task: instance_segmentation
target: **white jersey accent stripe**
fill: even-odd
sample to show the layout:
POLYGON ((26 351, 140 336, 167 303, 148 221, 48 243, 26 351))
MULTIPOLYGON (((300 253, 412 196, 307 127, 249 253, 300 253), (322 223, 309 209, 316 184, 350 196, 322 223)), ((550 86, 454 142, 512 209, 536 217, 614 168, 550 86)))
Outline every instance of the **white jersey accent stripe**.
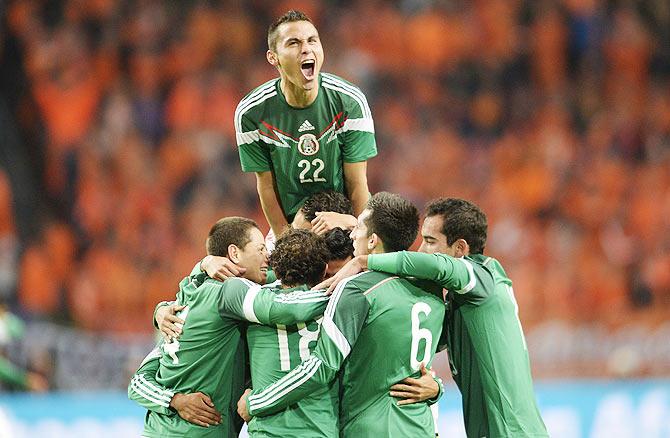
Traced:
POLYGON ((342 292, 347 283, 351 280, 369 271, 364 271, 362 272, 346 278, 340 282, 333 293, 329 303, 325 311, 324 315, 328 315, 332 318, 334 316, 334 312, 342 292))
POLYGON ((329 84, 334 85, 341 88, 349 91, 358 97, 359 103, 362 102, 361 109, 364 117, 372 117, 371 111, 366 98, 362 91, 358 88, 352 85, 347 83, 341 79, 330 74, 326 73, 321 75, 323 78, 322 85, 324 81, 329 84))
POLYGON ((243 310, 246 320, 256 323, 260 323, 254 311, 254 301, 260 290, 262 286, 258 285, 255 285, 248 290, 245 296, 243 304, 243 310))
POLYGON ((344 89, 338 86, 324 81, 322 84, 325 88, 331 89, 348 95, 354 99, 358 104, 361 108, 363 117, 367 118, 371 118, 371 114, 369 112, 366 108, 367 103, 365 103, 351 91, 344 89))
POLYGON ((242 133, 238 132, 236 133, 236 137, 237 145, 239 146, 256 142, 260 140, 260 135, 258 130, 251 131, 242 133))
POLYGON ((249 404, 251 409, 259 409, 272 403, 308 380, 317 372, 321 364, 321 360, 311 355, 307 360, 269 387, 263 392, 249 398, 249 404))
POLYGON ((271 98, 277 95, 276 90, 273 90, 267 94, 263 95, 258 99, 248 104, 243 108, 241 108, 235 119, 235 124, 236 132, 242 132, 241 121, 242 115, 252 108, 261 104, 266 100, 271 98))
POLYGON ((161 356, 161 352, 159 347, 155 347, 143 360, 141 363, 139 368, 140 368, 149 361, 155 358, 159 358, 161 356))
POLYGON ((174 394, 174 392, 170 390, 165 389, 165 390, 158 386, 148 381, 143 374, 138 375, 141 385, 151 390, 159 396, 159 397, 164 398, 168 401, 171 399, 174 394))
POLYGON ((339 91, 352 97, 356 100, 360 106, 363 117, 367 117, 372 118, 372 113, 370 110, 367 99, 361 90, 341 80, 327 74, 323 76, 323 80, 321 83, 323 86, 332 90, 339 91))
POLYGON ((273 84, 269 84, 262 87, 254 93, 247 98, 242 100, 238 105, 235 111, 234 118, 236 126, 237 128, 242 115, 248 108, 253 107, 253 103, 258 100, 262 98, 263 96, 273 92, 274 88, 273 84))
POLYGON ((350 346, 348 341, 336 325, 330 316, 324 316, 321 327, 336 346, 340 351, 343 356, 343 360, 347 358, 351 350, 351 346, 350 346))
POLYGON ((141 397, 166 408, 169 407, 169 403, 164 400, 160 400, 150 393, 145 389, 139 386, 137 381, 133 380, 131 383, 131 387, 134 392, 141 397))
POLYGON ((468 261, 462 258, 457 258, 465 265, 468 272, 469 280, 468 284, 464 288, 460 290, 455 293, 462 294, 466 293, 470 291, 475 287, 476 283, 476 279, 473 268, 472 264, 468 261))
POLYGON ((238 104, 236 108, 235 115, 235 120, 237 120, 240 112, 242 109, 244 107, 255 100, 261 95, 266 94, 270 90, 275 87, 276 78, 265 83, 260 86, 255 90, 241 100, 238 104))
POLYGON ((353 131, 360 131, 369 132, 374 134, 374 121, 370 118, 362 118, 358 119, 348 119, 345 121, 343 126, 340 130, 340 132, 353 131))

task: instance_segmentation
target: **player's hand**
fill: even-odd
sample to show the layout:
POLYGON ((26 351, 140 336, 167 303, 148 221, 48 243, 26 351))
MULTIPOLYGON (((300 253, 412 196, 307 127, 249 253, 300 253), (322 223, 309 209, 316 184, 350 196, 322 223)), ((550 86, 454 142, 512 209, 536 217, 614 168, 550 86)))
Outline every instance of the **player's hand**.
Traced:
POLYGON ((236 265, 231 260, 226 257, 207 255, 201 262, 201 270, 207 273, 208 276, 219 281, 224 281, 229 278, 241 276, 247 269, 236 265))
POLYGON ((327 294, 331 294, 341 281, 351 276, 359 273, 367 269, 367 255, 361 255, 354 258, 348 262, 334 275, 330 278, 323 281, 312 288, 315 289, 327 289, 327 294))
POLYGON ((402 405, 421 402, 435 398, 439 393, 439 386, 433 377, 430 371, 426 369, 425 365, 422 362, 420 369, 421 377, 417 379, 409 377, 396 384, 391 387, 390 395, 400 399, 397 404, 402 405))
POLYGON ((182 305, 172 304, 167 306, 163 306, 156 310, 155 319, 162 336, 169 342, 174 339, 176 339, 181 335, 184 322, 184 320, 176 316, 175 314, 186 307, 182 305))
POLYGON ((27 388, 29 391, 42 393, 48 391, 49 385, 47 379, 43 376, 39 374, 32 372, 28 372, 26 377, 27 381, 27 388))
POLYGON ((248 423, 252 418, 247 409, 247 399, 250 393, 251 393, 251 389, 246 389, 246 390, 238 401, 237 406, 237 411, 240 416, 244 421, 248 423))
POLYGON ((209 425, 217 425, 221 423, 221 415, 214 406, 213 402, 209 396, 200 392, 187 394, 175 393, 169 405, 176 410, 180 417, 189 422, 204 427, 209 427, 209 425))
POLYGON ((315 212, 316 217, 311 222, 313 232, 319 235, 323 235, 334 228, 341 228, 345 230, 350 230, 354 228, 358 220, 354 216, 350 215, 333 212, 315 212))

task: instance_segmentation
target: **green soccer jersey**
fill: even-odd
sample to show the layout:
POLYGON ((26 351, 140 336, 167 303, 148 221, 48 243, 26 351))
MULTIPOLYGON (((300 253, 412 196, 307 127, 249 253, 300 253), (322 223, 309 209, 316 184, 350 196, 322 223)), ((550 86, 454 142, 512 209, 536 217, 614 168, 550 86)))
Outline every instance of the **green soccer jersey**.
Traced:
POLYGON ((222 282, 211 279, 204 274, 200 274, 182 279, 176 301, 186 307, 177 315, 185 320, 180 338, 170 343, 161 344, 159 367, 154 380, 146 372, 147 360, 133 377, 129 389, 129 397, 148 409, 143 436, 154 437, 192 436, 197 437, 227 437, 238 436, 236 404, 244 389, 245 384, 246 346, 244 339, 246 321, 267 324, 290 324, 313 319, 323 312, 328 298, 324 292, 306 291, 278 295, 272 290, 240 278, 232 278, 222 282), (209 395, 222 417, 221 425, 205 428, 192 424, 175 415, 170 415, 169 403, 173 393, 202 392, 209 395))
POLYGON ((321 73, 319 77, 319 91, 316 100, 307 108, 295 108, 288 105, 280 89, 280 79, 274 79, 258 87, 241 100, 235 112, 235 128, 242 170, 246 172, 273 171, 280 204, 289 223, 301 205, 312 194, 328 190, 334 190, 346 194, 343 173, 343 164, 365 161, 377 154, 372 116, 366 98, 359 88, 333 74, 321 73))
POLYGON ((340 416, 340 436, 356 438, 366 436, 393 437, 434 437, 435 431, 430 408, 426 402, 399 407, 396 400, 388 394, 390 386, 409 376, 418 376, 421 362, 430 366, 442 328, 445 306, 441 299, 428 293, 407 280, 376 272, 365 272, 344 280, 336 289, 325 312, 316 348, 310 356, 281 379, 263 388, 255 388, 248 398, 248 408, 251 415, 267 415, 283 409, 333 381, 341 367, 340 416))
POLYGON ((468 437, 547 437, 548 433, 541 417, 535 400, 527 348, 518 315, 518 308, 512 289, 512 283, 497 260, 481 255, 474 255, 462 258, 454 258, 446 255, 402 252, 398 253, 369 256, 368 267, 377 271, 435 281, 448 290, 447 343, 453 377, 462 394, 465 425, 468 437))
MULTIPOLYGON (((265 326, 267 325, 250 324, 247 331, 247 338, 250 357, 252 386, 258 388, 266 386, 286 375, 293 367, 299 365, 302 359, 307 359, 314 348, 318 337, 321 317, 319 320, 288 325, 265 326)), ((247 426, 250 438, 292 438, 324 438, 337 437, 339 433, 338 422, 339 403, 338 392, 339 385, 334 382, 329 386, 321 388, 313 392, 299 402, 274 415, 263 417, 254 417, 247 426)), ((275 290, 279 293, 287 293, 295 291, 296 289, 275 290)))

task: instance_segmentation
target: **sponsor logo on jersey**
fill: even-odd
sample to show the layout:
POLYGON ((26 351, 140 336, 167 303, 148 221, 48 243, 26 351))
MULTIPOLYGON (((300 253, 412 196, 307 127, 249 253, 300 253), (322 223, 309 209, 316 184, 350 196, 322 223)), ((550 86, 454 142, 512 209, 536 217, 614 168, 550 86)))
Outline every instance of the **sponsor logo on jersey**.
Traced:
POLYGON ((300 153, 304 155, 309 156, 316 154, 319 150, 319 142, 316 136, 309 133, 301 135, 298 142, 298 149, 300 153))
POLYGON ((305 120, 301 125, 298 130, 299 132, 303 132, 311 130, 313 130, 316 128, 307 120, 305 120))

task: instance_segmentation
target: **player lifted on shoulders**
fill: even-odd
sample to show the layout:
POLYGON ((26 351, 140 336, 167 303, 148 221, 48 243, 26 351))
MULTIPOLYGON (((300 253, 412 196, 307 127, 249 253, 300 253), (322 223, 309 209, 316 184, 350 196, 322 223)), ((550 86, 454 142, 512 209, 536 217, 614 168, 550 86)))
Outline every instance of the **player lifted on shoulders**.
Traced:
POLYGON ((279 71, 279 77, 256 88, 240 101, 236 110, 234 123, 242 170, 246 172, 255 172, 261 206, 274 234, 279 235, 293 219, 300 206, 311 194, 327 190, 334 190, 346 194, 353 204, 354 214, 360 214, 369 198, 366 171, 367 160, 377 155, 372 115, 365 96, 358 87, 332 74, 321 72, 324 54, 317 29, 304 13, 292 10, 280 17, 269 27, 267 61, 279 71))

